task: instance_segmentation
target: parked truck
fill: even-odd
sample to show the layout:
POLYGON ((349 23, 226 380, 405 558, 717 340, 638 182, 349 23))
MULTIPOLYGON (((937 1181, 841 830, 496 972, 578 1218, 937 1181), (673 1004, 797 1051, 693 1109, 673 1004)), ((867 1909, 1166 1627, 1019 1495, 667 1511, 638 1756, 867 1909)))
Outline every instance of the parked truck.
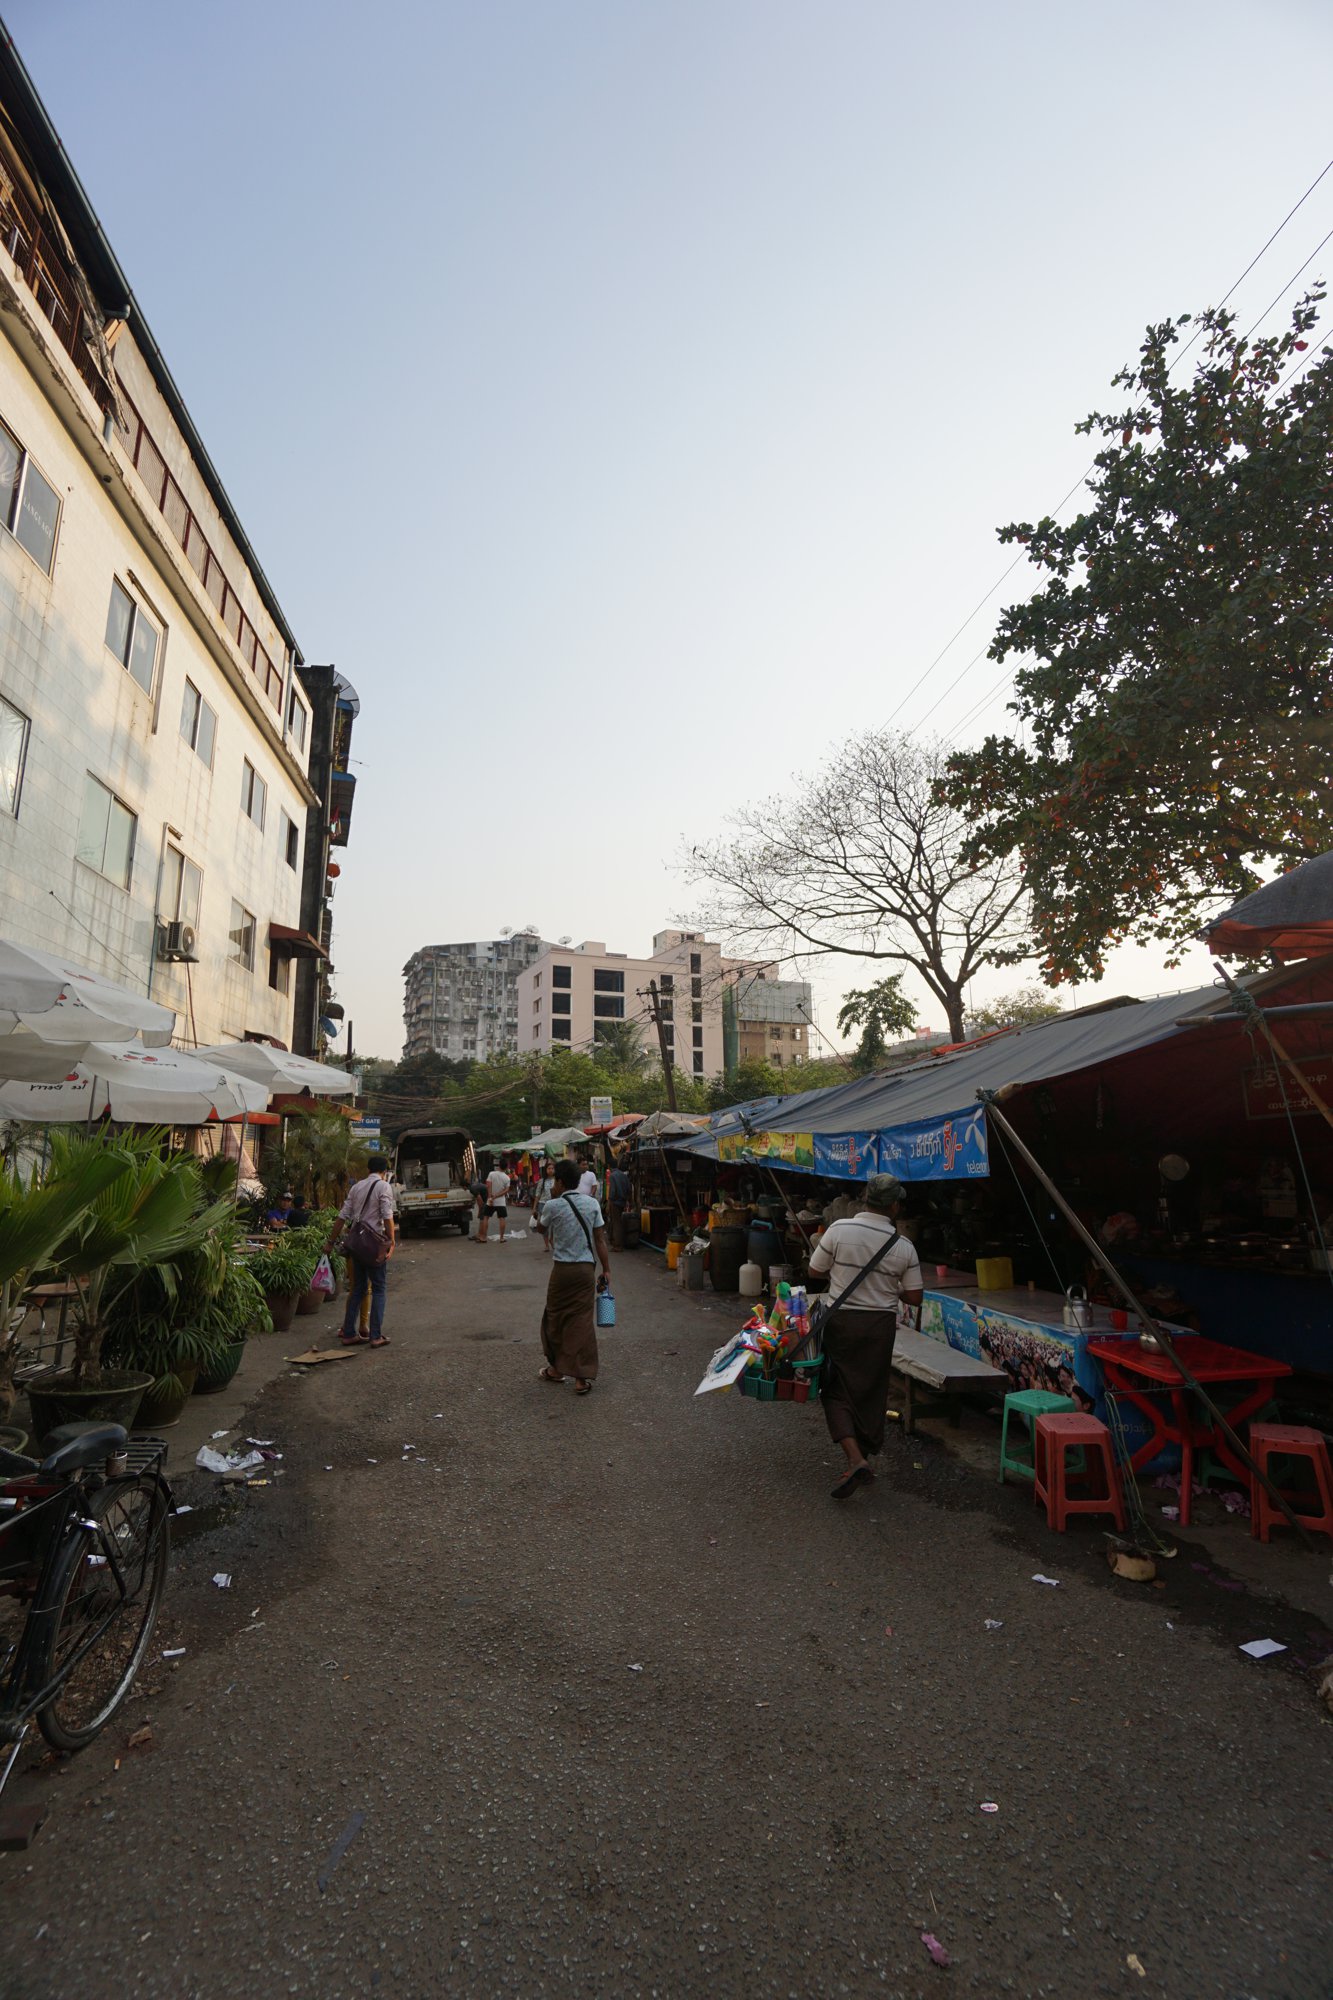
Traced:
POLYGON ((391 1173, 397 1226, 402 1235, 454 1227, 466 1236, 474 1208, 470 1187, 476 1171, 476 1153, 468 1133, 461 1128, 426 1125, 401 1132, 394 1150, 391 1173))

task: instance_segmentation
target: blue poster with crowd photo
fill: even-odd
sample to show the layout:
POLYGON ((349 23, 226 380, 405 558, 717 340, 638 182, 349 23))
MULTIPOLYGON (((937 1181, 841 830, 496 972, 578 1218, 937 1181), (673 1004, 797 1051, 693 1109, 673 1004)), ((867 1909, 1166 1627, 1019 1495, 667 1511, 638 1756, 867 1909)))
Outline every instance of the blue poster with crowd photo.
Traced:
POLYGON ((832 1178, 864 1181, 879 1170, 878 1134, 870 1130, 828 1137, 814 1134, 814 1172, 832 1178))
POLYGON ((988 1139, 984 1110, 978 1105, 942 1118, 928 1119, 879 1133, 879 1171, 890 1173, 903 1182, 951 1179, 975 1179, 989 1176, 988 1139))

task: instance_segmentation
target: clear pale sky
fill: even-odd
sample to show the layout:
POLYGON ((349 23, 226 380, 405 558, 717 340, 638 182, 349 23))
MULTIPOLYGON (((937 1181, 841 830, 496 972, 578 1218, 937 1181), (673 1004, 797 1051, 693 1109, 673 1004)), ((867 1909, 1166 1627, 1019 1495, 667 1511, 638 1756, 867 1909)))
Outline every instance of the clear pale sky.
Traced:
MULTIPOLYGON (((1091 456, 1072 428, 1135 350, 1145 323, 1219 300, 1330 155, 1333 12, 1312 0, 917 5, 798 0, 379 0, 231 0, 221 9, 164 0, 5 0, 5 16, 310 661, 333 659, 360 690, 357 809, 335 910, 338 986, 366 1054, 401 1046, 401 965, 417 946, 525 925, 638 953, 691 902, 675 864, 681 843, 715 833, 732 803, 780 789, 850 728, 880 724, 1005 566, 996 524, 1051 509, 1091 456)), ((1332 173, 1236 296, 1255 318, 1333 224, 1332 173)), ((965 633, 899 719, 909 727, 978 651, 1021 572, 965 633)), ((1103 990, 1152 991, 1186 982, 1152 953, 1121 953, 1103 990)), ((983 657, 928 723, 948 736, 1001 673, 983 657)), ((867 968, 848 961, 816 978, 822 1026, 867 968)), ((961 738, 1003 719, 1001 694, 961 738)))

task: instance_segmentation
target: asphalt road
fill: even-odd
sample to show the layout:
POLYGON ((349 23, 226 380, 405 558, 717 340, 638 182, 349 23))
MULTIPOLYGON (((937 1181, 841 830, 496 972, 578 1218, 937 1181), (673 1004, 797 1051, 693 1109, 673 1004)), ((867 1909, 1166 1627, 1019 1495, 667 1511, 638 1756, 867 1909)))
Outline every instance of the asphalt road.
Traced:
POLYGON ((1333 1724, 1293 1665, 1246 1661, 1235 1641, 1272 1632, 1318 1648, 1329 1600, 1326 1561, 1310 1558, 1304 1608, 1206 1589, 1181 1552, 1163 1592, 1112 1581, 1095 1531, 1054 1537, 1025 1499, 960 1464, 936 1441, 892 1436, 879 1483, 844 1506, 827 1497, 835 1462, 817 1411, 692 1394, 706 1357, 736 1323, 735 1304, 683 1296, 647 1250, 619 1260, 620 1327, 603 1338, 603 1375, 587 1400, 538 1381, 537 1317, 547 1263, 532 1239, 482 1247, 455 1240, 407 1244, 390 1267, 390 1349, 276 1381, 242 1427, 283 1449, 282 1477, 222 1505, 194 1474, 159 1647, 186 1646, 179 1664, 156 1662, 126 1718, 68 1765, 26 1756, 12 1793, 52 1808, 32 1850, 0 1858, 0 1992, 9 2000, 465 1994, 811 1996, 947 1993, 1304 2000, 1333 1993, 1333 1724), (947 1971, 930 1962, 923 1931, 951 1954, 947 1971), (152 1745, 126 1748, 146 1719, 152 1745))

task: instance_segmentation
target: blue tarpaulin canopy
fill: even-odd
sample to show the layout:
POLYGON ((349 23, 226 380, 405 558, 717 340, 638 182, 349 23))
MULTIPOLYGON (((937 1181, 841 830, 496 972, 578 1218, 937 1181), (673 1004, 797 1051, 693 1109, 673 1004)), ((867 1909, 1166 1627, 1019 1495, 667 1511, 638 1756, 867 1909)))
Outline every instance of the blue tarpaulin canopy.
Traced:
MULTIPOLYGON (((1151 999, 1113 1001, 1015 1029, 831 1088, 756 1101, 717 1114, 706 1132, 671 1148, 721 1159, 760 1158, 776 1169, 809 1171, 837 1178, 863 1179, 875 1171, 891 1171, 901 1179, 977 1178, 988 1173, 985 1122, 978 1093, 1038 1083, 1110 1063, 1152 1046, 1217 1033, 1199 1017, 1236 1022, 1231 993, 1218 985, 1151 999)), ((1256 999, 1273 998, 1282 986, 1316 971, 1327 976, 1333 965, 1331 958, 1244 981, 1256 999)))

